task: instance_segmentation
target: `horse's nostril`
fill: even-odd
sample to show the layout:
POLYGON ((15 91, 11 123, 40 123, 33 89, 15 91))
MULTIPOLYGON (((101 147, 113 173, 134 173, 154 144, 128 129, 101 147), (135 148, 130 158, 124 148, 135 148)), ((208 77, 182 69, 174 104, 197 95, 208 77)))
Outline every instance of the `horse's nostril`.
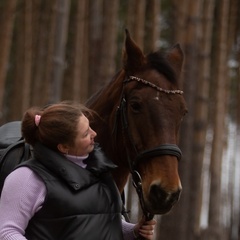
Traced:
POLYGON ((178 191, 169 193, 162 189, 160 184, 154 184, 151 186, 150 193, 151 199, 154 201, 170 204, 172 204, 176 203, 179 199, 181 191, 182 190, 176 190, 178 191))
POLYGON ((150 191, 150 195, 154 197, 153 198, 157 199, 159 202, 159 200, 161 201, 165 201, 165 200, 168 196, 168 195, 160 186, 160 185, 153 184, 151 187, 150 191))
POLYGON ((179 200, 180 196, 181 190, 179 190, 175 192, 170 194, 169 197, 169 201, 171 201, 173 203, 177 202, 179 200))

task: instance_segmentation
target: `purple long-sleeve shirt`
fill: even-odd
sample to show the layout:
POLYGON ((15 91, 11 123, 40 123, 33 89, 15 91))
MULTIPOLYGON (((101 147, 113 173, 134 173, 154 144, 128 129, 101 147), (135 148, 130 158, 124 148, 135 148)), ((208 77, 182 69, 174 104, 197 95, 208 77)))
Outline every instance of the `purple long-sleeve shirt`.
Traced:
MULTIPOLYGON (((29 221, 34 215, 43 205, 46 194, 46 187, 44 183, 39 176, 35 173, 29 168, 25 167, 21 167, 12 172, 6 179, 2 192, 0 203, 0 240, 27 240, 24 236, 29 221)), ((122 229, 124 237, 124 240, 133 240, 134 238, 133 232, 134 224, 128 223, 122 220, 122 229)), ((73 156, 67 156, 67 158, 75 163, 85 169, 86 165, 83 161, 85 158, 73 156)))

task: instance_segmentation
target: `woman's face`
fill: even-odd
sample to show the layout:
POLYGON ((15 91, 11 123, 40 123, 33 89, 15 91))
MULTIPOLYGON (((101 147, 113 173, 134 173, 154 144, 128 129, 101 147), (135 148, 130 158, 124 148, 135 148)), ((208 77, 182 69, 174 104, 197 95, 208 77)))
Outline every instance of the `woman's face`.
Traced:
POLYGON ((74 142, 75 143, 74 146, 69 147, 68 155, 83 156, 88 155, 94 148, 94 139, 96 136, 97 135, 95 131, 93 131, 89 125, 89 120, 85 117, 87 116, 81 115, 83 116, 80 116, 77 128, 78 128, 77 132, 78 132, 74 142))

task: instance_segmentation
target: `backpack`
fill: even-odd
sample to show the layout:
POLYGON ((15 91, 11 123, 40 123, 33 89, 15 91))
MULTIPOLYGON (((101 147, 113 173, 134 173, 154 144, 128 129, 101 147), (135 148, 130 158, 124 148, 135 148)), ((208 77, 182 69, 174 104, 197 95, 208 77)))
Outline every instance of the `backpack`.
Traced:
POLYGON ((21 131, 21 121, 14 121, 5 124, 0 127, 0 197, 1 195, 2 190, 4 182, 4 181, 8 174, 12 172, 15 167, 22 162, 29 159, 32 156, 31 151, 30 145, 26 143, 22 136, 21 131))

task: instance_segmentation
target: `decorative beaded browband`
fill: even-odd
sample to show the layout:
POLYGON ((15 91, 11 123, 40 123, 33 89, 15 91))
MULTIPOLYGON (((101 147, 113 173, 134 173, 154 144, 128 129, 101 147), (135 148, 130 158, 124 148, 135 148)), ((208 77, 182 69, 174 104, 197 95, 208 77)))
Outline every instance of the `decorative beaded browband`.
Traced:
POLYGON ((169 90, 163 89, 160 87, 159 87, 156 85, 143 79, 133 76, 129 76, 125 81, 124 79, 124 83, 129 82, 132 80, 143 83, 144 84, 156 89, 158 91, 163 92, 167 94, 178 94, 182 95, 184 92, 181 90, 169 90))

